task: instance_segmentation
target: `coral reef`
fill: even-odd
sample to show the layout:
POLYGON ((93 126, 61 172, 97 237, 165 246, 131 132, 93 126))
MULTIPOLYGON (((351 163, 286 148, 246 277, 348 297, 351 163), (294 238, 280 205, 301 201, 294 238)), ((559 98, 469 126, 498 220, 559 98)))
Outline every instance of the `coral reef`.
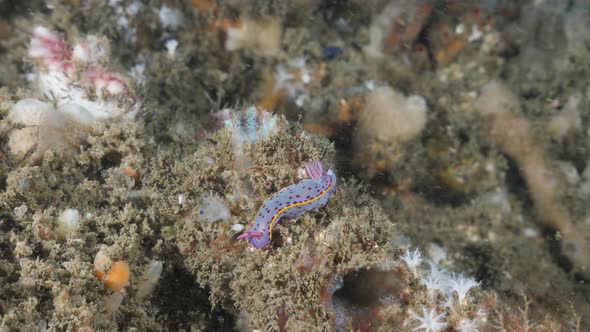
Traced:
POLYGON ((590 325, 590 289, 587 282, 590 186, 589 50, 587 0, 568 1, 492 0, 486 1, 406 0, 336 1, 285 0, 73 1, 0 1, 0 330, 321 331, 583 331, 590 325), (238 240, 271 195, 304 179, 306 162, 321 159, 338 177, 338 188, 323 208, 275 223, 264 251, 238 240))
MULTIPOLYGON (((202 286, 211 289, 211 301, 237 313, 241 320, 237 323, 247 329, 309 330, 322 326, 326 329, 348 330, 351 326, 358 328, 371 322, 374 326, 396 320, 400 322, 409 321, 410 310, 408 304, 420 303, 417 293, 423 290, 419 283, 410 283, 408 273, 400 262, 401 249, 394 240, 398 233, 391 222, 366 194, 358 193, 359 188, 351 183, 345 183, 340 190, 320 212, 305 214, 295 223, 286 223, 274 232, 271 253, 248 248, 235 240, 235 232, 222 223, 204 224, 177 223, 175 233, 179 249, 202 286), (277 313, 269 316, 268 310, 277 313)), ((219 195, 229 198, 226 205, 232 206, 232 220, 247 222, 256 212, 257 207, 272 190, 292 181, 296 175, 297 165, 323 150, 333 154, 326 140, 313 144, 298 137, 304 133, 280 120, 276 134, 255 143, 247 152, 263 172, 253 177, 248 170, 236 169, 235 160, 225 160, 232 150, 232 140, 225 130, 217 134, 210 144, 203 145, 193 158, 184 161, 182 169, 204 169, 205 163, 215 167, 214 173, 209 173, 207 182, 216 184, 219 195), (230 201, 235 187, 251 188, 239 204, 230 201), (284 155, 283 167, 277 170, 274 158, 276 154, 284 155), (213 153, 214 149, 222 153, 213 153)), ((458 275, 440 286, 456 292, 458 304, 466 304, 465 295, 473 282, 458 275)))

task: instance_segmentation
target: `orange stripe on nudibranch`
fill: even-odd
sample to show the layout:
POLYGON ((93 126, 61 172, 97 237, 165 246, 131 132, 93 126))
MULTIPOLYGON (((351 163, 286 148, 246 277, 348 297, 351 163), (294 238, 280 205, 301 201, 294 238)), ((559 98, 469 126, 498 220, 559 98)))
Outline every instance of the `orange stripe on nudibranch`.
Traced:
MULTIPOLYGON (((294 207, 308 204, 318 199, 326 194, 331 188, 333 184, 332 178, 330 176, 330 181, 327 187, 321 193, 310 199, 300 202, 288 205, 283 208, 273 215, 269 224, 269 237, 272 241, 272 229, 276 221, 278 216, 282 213, 294 207)), ((252 225, 254 222, 253 220, 252 225)))

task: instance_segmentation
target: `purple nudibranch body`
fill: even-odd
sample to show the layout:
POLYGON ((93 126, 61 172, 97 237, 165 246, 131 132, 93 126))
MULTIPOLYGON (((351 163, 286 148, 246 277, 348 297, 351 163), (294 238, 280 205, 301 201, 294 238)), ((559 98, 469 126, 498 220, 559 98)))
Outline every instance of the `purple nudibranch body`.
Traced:
POLYGON ((334 192, 336 184, 336 177, 331 167, 324 174, 322 162, 318 161, 305 163, 305 169, 307 174, 310 178, 303 180, 296 184, 284 188, 272 196, 262 205, 254 219, 246 231, 237 238, 240 239, 246 239, 250 245, 256 248, 261 249, 268 246, 272 238, 272 228, 281 218, 285 217, 294 219, 311 210, 317 211, 326 204, 331 196, 334 192))

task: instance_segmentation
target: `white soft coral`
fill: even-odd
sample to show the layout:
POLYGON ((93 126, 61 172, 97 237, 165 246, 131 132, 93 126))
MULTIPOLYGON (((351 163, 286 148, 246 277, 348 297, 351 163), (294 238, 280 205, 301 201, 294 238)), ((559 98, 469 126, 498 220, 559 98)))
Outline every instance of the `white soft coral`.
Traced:
POLYGON ((457 327, 457 330, 461 332, 479 332, 479 325, 476 320, 468 319, 462 319, 459 323, 457 327))
POLYGON ((440 269, 436 263, 429 261, 430 268, 430 272, 428 276, 421 279, 420 282, 423 285, 427 287, 427 291, 431 296, 435 295, 437 291, 442 293, 447 294, 449 290, 449 273, 444 269, 440 269))
POLYGON ((411 331, 419 331, 434 332, 442 330, 447 324, 442 320, 445 315, 444 312, 438 315, 437 314, 435 309, 427 309, 424 305, 422 308, 422 317, 412 312, 410 313, 413 320, 417 320, 420 324, 411 331))
POLYGON ((422 263, 423 261, 423 257, 419 250, 415 249, 414 251, 407 250, 406 252, 401 258, 404 262, 408 268, 413 274, 415 276, 419 275, 418 274, 418 269, 422 263))
POLYGON ((450 291, 456 293, 460 304, 465 301, 467 293, 473 288, 479 287, 479 283, 472 278, 466 277, 461 274, 457 276, 453 276, 449 281, 450 291))

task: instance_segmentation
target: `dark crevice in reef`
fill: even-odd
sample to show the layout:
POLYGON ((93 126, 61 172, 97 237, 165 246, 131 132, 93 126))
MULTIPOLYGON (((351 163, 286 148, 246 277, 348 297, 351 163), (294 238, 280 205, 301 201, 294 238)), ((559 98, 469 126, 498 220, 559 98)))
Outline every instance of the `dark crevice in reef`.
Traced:
POLYGON ((519 202, 523 202, 526 206, 530 208, 526 210, 531 211, 533 207, 533 203, 531 198, 529 192, 526 182, 521 173, 518 166, 512 158, 505 156, 508 163, 508 168, 506 174, 506 186, 510 193, 516 196, 519 202))
POLYGON ((384 306, 391 306, 396 304, 401 307, 406 304, 407 299, 405 295, 407 291, 408 284, 407 275, 404 270, 400 269, 386 270, 381 270, 374 268, 365 268, 350 272, 344 275, 333 294, 331 301, 327 301, 334 313, 336 327, 340 330, 349 330, 351 324, 355 331, 360 330, 366 330, 371 324, 375 317, 384 306))
POLYGON ((169 331, 187 330, 191 329, 190 322, 199 321, 194 315, 200 316, 204 312, 209 316, 206 320, 208 324, 203 331, 219 331, 226 332, 236 331, 235 326, 235 319, 231 314, 218 307, 212 309, 209 299, 210 292, 198 286, 194 276, 188 271, 180 266, 173 266, 169 269, 165 269, 157 288, 153 295, 152 302, 161 309, 161 315, 166 317, 166 321, 171 322, 176 322, 178 325, 168 325, 169 331))

